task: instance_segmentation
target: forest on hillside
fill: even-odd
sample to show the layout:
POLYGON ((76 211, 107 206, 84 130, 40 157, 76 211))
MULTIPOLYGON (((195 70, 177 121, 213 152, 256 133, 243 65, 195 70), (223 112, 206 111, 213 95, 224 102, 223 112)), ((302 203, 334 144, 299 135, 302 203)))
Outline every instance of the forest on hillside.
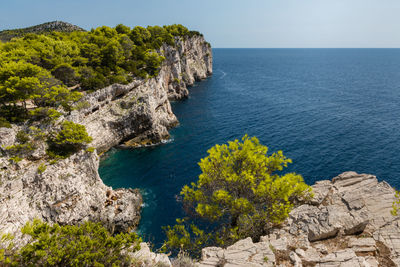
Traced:
POLYGON ((89 31, 59 32, 54 31, 43 34, 28 33, 23 36, 4 43, 0 42, 0 123, 23 121, 33 117, 48 117, 55 114, 60 107, 67 112, 71 110, 72 104, 80 99, 83 91, 92 91, 116 83, 126 84, 132 81, 135 77, 148 78, 156 76, 164 59, 160 49, 164 43, 174 47, 176 38, 186 38, 202 34, 195 31, 190 31, 185 27, 181 25, 137 27, 133 28, 120 24, 113 28, 104 26, 89 31))

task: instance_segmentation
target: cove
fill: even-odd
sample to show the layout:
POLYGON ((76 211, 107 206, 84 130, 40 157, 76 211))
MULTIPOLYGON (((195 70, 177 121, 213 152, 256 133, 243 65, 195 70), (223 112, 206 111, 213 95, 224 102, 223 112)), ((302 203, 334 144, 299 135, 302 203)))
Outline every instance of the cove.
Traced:
POLYGON ((114 188, 125 187, 140 188, 144 198, 141 223, 138 230, 144 238, 159 247, 165 237, 160 227, 174 223, 176 218, 183 216, 178 196, 182 186, 196 180, 200 172, 197 162, 207 155, 207 150, 214 145, 224 143, 247 134, 258 137, 261 143, 268 146, 271 152, 281 150, 294 161, 287 170, 302 174, 308 184, 313 184, 316 180, 329 179, 345 171, 351 170, 361 173, 370 173, 398 188, 400 184, 399 176, 400 168, 400 49, 214 49, 214 75, 190 88, 190 99, 173 103, 173 110, 180 122, 180 126, 171 130, 172 142, 153 147, 137 149, 110 149, 102 159, 99 171, 104 182, 114 188))

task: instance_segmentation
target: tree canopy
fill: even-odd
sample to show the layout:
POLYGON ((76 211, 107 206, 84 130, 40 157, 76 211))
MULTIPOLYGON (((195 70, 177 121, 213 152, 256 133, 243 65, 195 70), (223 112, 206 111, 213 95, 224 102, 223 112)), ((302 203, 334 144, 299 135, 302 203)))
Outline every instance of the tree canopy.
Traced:
POLYGON ((301 175, 294 173, 281 174, 283 170, 292 161, 283 155, 282 150, 267 156, 268 148, 260 144, 256 137, 249 138, 246 134, 241 141, 237 140, 221 145, 217 145, 208 150, 208 156, 201 160, 199 164, 202 172, 197 182, 183 187, 181 193, 185 210, 190 217, 177 220, 177 224, 166 228, 167 239, 164 246, 168 249, 175 250, 183 249, 197 254, 203 246, 219 245, 224 246, 229 245, 238 240, 249 236, 256 240, 267 233, 269 229, 285 220, 297 200, 306 198, 311 196, 311 187, 305 184, 301 175), (201 224, 194 225, 194 219, 201 224))
POLYGON ((53 32, 46 34, 39 34, 29 33, 5 43, 0 43, 0 117, 4 117, 9 121, 14 121, 15 114, 23 114, 16 116, 23 119, 28 117, 27 106, 27 101, 31 101, 35 106, 57 108, 61 106, 68 112, 71 108, 71 104, 79 99, 83 94, 67 87, 81 88, 79 90, 95 90, 114 83, 128 83, 135 77, 147 78, 157 76, 164 58, 159 48, 165 43, 171 45, 175 45, 175 38, 186 38, 200 33, 190 31, 182 25, 160 26, 150 26, 146 28, 138 26, 132 29, 124 25, 120 24, 114 28, 103 26, 87 32, 80 31, 66 32, 53 32))
MULTIPOLYGON (((100 223, 86 222, 80 225, 69 225, 61 226, 57 224, 51 225, 36 219, 32 222, 29 222, 23 227, 22 232, 25 237, 30 237, 31 241, 18 250, 13 252, 12 247, 0 248, 0 265, 23 266, 130 266, 131 260, 126 252, 139 250, 141 240, 136 233, 120 233, 116 235, 110 234, 100 223)), ((4 236, 0 241, 4 242, 10 239, 7 235, 5 239, 4 236)))
POLYGON ((47 151, 50 156, 57 157, 67 157, 83 148, 88 144, 92 142, 93 138, 89 136, 84 125, 77 124, 73 122, 69 121, 63 121, 61 126, 61 130, 57 132, 54 137, 50 137, 48 141, 49 145, 48 151, 47 151))

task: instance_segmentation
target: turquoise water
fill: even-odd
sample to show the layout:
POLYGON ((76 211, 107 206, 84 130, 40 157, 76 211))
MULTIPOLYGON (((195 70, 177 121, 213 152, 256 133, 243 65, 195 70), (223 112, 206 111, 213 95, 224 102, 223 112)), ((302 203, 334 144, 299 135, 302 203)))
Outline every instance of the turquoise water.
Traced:
POLYGON ((195 180, 200 172, 197 163, 211 146, 241 137, 246 133, 257 136, 272 151, 283 150, 286 155, 293 159, 293 163, 288 170, 302 174, 307 182, 311 184, 318 180, 331 178, 342 172, 350 170, 377 175, 380 180, 384 179, 397 188, 400 184, 400 50, 394 49, 214 49, 214 75, 190 88, 190 99, 173 103, 173 109, 181 124, 171 132, 174 141, 155 147, 133 150, 111 149, 101 161, 100 174, 105 183, 115 188, 122 187, 140 188, 144 196, 144 206, 139 230, 145 239, 158 245, 165 239, 161 226, 175 223, 175 218, 182 216, 181 204, 176 199, 182 186, 195 180))

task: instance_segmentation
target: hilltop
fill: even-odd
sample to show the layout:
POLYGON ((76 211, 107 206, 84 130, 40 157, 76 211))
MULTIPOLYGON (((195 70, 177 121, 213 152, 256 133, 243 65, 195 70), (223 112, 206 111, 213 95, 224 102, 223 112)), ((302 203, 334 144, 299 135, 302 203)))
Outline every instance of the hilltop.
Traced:
POLYGON ((41 34, 53 32, 53 31, 62 32, 85 31, 84 29, 80 27, 66 22, 60 21, 51 21, 53 22, 48 22, 41 24, 25 28, 13 29, 0 31, 0 40, 4 42, 10 41, 12 38, 16 37, 20 37, 26 34, 30 33, 41 34))

